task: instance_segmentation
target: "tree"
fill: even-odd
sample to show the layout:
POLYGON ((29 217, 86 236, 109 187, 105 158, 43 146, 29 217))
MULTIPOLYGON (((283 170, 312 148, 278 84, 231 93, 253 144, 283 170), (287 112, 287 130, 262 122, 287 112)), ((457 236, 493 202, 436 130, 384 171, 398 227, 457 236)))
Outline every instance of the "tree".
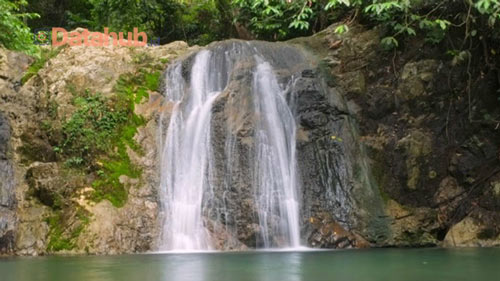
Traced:
POLYGON ((4 0, 0 0, 0 46, 8 49, 21 51, 33 55, 38 53, 38 48, 33 42, 33 35, 29 27, 24 23, 28 19, 38 17, 38 14, 21 12, 21 9, 28 4, 25 0, 12 1, 4 0))

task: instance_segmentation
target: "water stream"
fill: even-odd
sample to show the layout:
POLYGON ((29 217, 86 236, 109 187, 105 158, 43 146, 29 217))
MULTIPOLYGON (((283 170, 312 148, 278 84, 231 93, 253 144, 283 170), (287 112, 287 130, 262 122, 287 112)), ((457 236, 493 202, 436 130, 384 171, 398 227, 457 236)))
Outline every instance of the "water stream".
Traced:
POLYGON ((240 173, 251 175, 249 186, 252 196, 247 203, 254 206, 257 231, 256 246, 262 248, 296 248, 300 246, 299 183, 297 179, 296 146, 296 120, 287 101, 288 86, 293 84, 293 79, 283 83, 279 82, 267 50, 261 44, 249 42, 234 42, 228 45, 204 49, 188 59, 173 64, 166 70, 165 95, 166 101, 171 104, 172 110, 163 113, 162 123, 169 124, 161 130, 161 189, 163 226, 159 249, 169 251, 195 251, 215 249, 213 233, 221 228, 231 236, 237 236, 238 226, 227 221, 239 210, 228 208, 225 194, 239 184, 231 176, 231 170, 237 165, 240 173), (251 139, 249 163, 238 165, 241 156, 233 150, 238 140, 235 132, 222 136, 213 133, 213 112, 218 101, 229 92, 233 95, 245 95, 245 99, 250 100, 250 114, 243 109, 232 114, 235 120, 246 114, 251 116, 251 139), (235 80, 242 81, 241 69, 247 69, 249 90, 245 92, 227 90, 235 80), (224 138, 224 154, 215 154, 217 138, 224 138), (218 156, 226 167, 222 170, 215 163, 218 156))

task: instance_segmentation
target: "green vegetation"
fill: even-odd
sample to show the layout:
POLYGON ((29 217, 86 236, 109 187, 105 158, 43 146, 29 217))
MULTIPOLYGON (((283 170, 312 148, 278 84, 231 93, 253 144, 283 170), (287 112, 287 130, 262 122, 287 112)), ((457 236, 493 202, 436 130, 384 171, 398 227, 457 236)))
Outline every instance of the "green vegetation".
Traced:
MULTIPOLYGON (((111 137, 111 143, 113 146, 113 152, 101 158, 99 162, 103 166, 97 172, 99 178, 92 184, 96 191, 93 198, 98 201, 105 199, 109 200, 114 206, 119 207, 124 205, 127 199, 127 194, 126 189, 119 180, 120 175, 125 175, 131 178, 139 178, 141 173, 130 161, 127 151, 127 146, 140 154, 140 149, 133 138, 137 131, 137 128, 145 124, 145 120, 134 113, 135 104, 141 103, 143 98, 148 98, 147 89, 137 83, 140 78, 145 79, 144 77, 153 75, 149 73, 140 73, 138 77, 130 75, 122 76, 119 80, 116 87, 116 95, 117 99, 115 105, 117 108, 126 108, 129 114, 119 128, 115 136, 111 137)), ((145 80, 140 80, 141 84, 145 80)))
POLYGON ((130 178, 140 178, 141 170, 132 164, 127 152, 129 148, 137 153, 141 153, 141 149, 134 139, 137 129, 145 124, 145 120, 134 113, 135 105, 143 102, 148 96, 148 90, 157 90, 159 82, 160 72, 156 71, 150 72, 146 70, 142 70, 137 73, 122 75, 115 86, 115 95, 110 98, 105 97, 98 93, 93 94, 88 91, 81 93, 74 92, 73 104, 77 109, 68 120, 63 123, 61 130, 64 139, 55 149, 61 159, 63 159, 68 167, 85 169, 96 177, 92 185, 95 190, 93 197, 97 202, 107 198, 115 207, 121 207, 127 202, 127 189, 119 180, 120 176, 124 175, 130 178))
MULTIPOLYGON (((485 21, 493 29, 500 19, 500 2, 496 0, 464 1, 420 1, 398 0, 308 0, 296 1, 274 0, 232 0, 238 8, 238 21, 247 22, 250 30, 260 38, 267 39, 284 39, 294 37, 312 31, 318 31, 335 21, 344 22, 336 28, 336 33, 348 32, 349 24, 356 20, 369 24, 379 24, 386 27, 387 35, 382 41, 383 47, 390 48, 398 47, 401 39, 421 34, 425 35, 429 43, 439 43, 445 36, 450 26, 459 27, 466 25, 470 28, 471 36, 478 34, 479 29, 473 29, 474 26, 481 27, 485 21)), ((483 31, 489 32, 485 25, 483 31)))
POLYGON ((132 31, 134 27, 147 33, 149 39, 155 41, 159 40, 162 44, 176 40, 183 40, 193 44, 206 44, 212 41, 228 37, 227 23, 222 23, 222 16, 217 7, 226 0, 181 1, 177 0, 152 0, 148 1, 126 0, 82 0, 68 1, 46 0, 29 0, 28 10, 41 15, 41 17, 29 21, 30 27, 35 30, 48 29, 55 27, 63 27, 70 30, 79 27, 88 28, 92 30, 101 31, 106 27, 115 32, 125 32, 132 31))
POLYGON ((39 70, 43 68, 47 61, 56 56, 57 56, 62 49, 62 47, 58 47, 60 48, 41 48, 39 57, 37 58, 33 64, 31 64, 27 71, 25 73, 21 81, 22 84, 26 83, 30 78, 38 74, 39 70))
POLYGON ((22 12, 23 7, 28 4, 26 0, 11 1, 7 0, 0 0, 0 46, 14 50, 23 51, 34 56, 38 52, 38 48, 32 42, 32 34, 30 28, 25 24, 25 20, 39 18, 38 14, 32 13, 26 13, 22 12))
POLYGON ((78 220, 77 224, 70 227, 69 228, 65 227, 63 215, 62 211, 58 211, 52 216, 47 218, 46 221, 50 229, 48 237, 49 241, 47 245, 47 250, 54 252, 65 250, 73 250, 76 246, 76 240, 80 235, 85 228, 90 222, 90 220, 86 213, 83 209, 77 209, 75 216, 78 220))
MULTIPOLYGON (((95 201, 108 200, 116 207, 121 207, 126 203, 128 195, 128 187, 120 179, 121 175, 140 180, 142 170, 133 164, 129 156, 130 151, 139 155, 143 154, 141 148, 134 139, 138 129, 147 122, 144 118, 135 114, 135 106, 144 102, 149 96, 149 91, 156 91, 159 87, 161 72, 165 65, 165 61, 157 61, 146 53, 136 49, 131 48, 133 61, 136 66, 137 71, 121 75, 114 86, 113 93, 107 96, 87 90, 79 90, 70 84, 68 88, 73 96, 71 102, 72 107, 70 116, 62 117, 59 113, 59 104, 46 93, 46 103, 42 105, 44 116, 40 122, 40 134, 46 137, 48 144, 38 140, 30 133, 22 136, 24 144, 19 150, 25 158, 24 164, 28 164, 34 161, 58 162, 63 163, 62 168, 69 175, 85 175, 85 177, 65 177, 68 183, 66 187, 76 189, 91 185, 95 191, 88 196, 95 201)), ((56 211, 62 209, 68 198, 54 198, 58 201, 50 206, 56 211)), ((42 57, 48 58, 56 54, 58 50, 53 50, 42 57)), ((32 66, 34 74, 43 65, 32 66)), ((71 192, 63 196, 70 196, 71 192)))
POLYGON ((55 27, 63 27, 67 29, 83 27, 102 32, 104 27, 109 27, 111 31, 129 32, 135 27, 148 34, 149 39, 163 43, 179 40, 183 40, 193 44, 205 45, 213 41, 233 37, 272 40, 283 40, 315 33, 335 22, 341 22, 336 29, 337 33, 347 33, 352 22, 360 22, 370 26, 379 25, 384 26, 386 35, 381 42, 386 49, 398 48, 406 39, 416 36, 424 36, 429 44, 439 44, 453 29, 465 32, 465 37, 486 38, 498 39, 498 23, 500 19, 500 0, 428 1, 388 0, 190 0, 157 0, 147 1, 125 0, 84 0, 68 1, 46 0, 22 0, 16 1, 0 0, 0 44, 9 49, 22 50, 32 54, 37 54, 37 48, 33 45, 30 30, 24 23, 37 32, 55 27))

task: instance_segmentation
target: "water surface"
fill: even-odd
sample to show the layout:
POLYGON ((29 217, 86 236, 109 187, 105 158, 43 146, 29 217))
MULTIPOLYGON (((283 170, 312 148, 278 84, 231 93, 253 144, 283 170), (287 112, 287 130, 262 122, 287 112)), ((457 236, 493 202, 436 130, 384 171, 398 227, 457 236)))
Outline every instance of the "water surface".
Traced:
POLYGON ((8 258, 0 259, 0 281, 26 281, 30 280, 49 281, 92 281, 117 280, 121 281, 136 280, 144 281, 153 280, 184 281, 318 281, 337 280, 341 281, 378 280, 383 281, 398 280, 427 280, 500 280, 500 249, 466 249, 456 250, 434 249, 391 249, 301 252, 259 252, 225 253, 171 254, 154 254, 111 256, 8 258))

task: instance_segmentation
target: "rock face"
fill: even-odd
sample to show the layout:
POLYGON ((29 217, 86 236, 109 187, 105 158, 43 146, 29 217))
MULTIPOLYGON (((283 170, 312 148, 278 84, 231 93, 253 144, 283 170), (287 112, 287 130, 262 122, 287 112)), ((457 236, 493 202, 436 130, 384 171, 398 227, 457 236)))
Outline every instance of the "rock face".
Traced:
MULTIPOLYGON (((480 111, 489 115, 498 114, 498 109, 486 103, 499 95, 495 92, 499 85, 495 75, 484 75, 471 91, 482 93, 474 101, 478 106, 471 109, 461 95, 450 97, 451 93, 457 93, 467 88, 465 72, 456 70, 453 61, 436 59, 443 50, 428 48, 419 43, 388 57, 377 47, 379 43, 379 33, 377 29, 367 30, 354 25, 346 35, 335 35, 330 28, 312 37, 292 40, 306 46, 324 61, 332 78, 329 84, 336 89, 345 100, 352 117, 359 125, 359 135, 350 141, 363 143, 369 159, 365 164, 371 168, 371 184, 377 187, 384 200, 385 218, 389 226, 390 232, 377 240, 366 238, 376 246, 489 246, 497 244, 500 220, 496 188, 500 175, 499 138, 496 125, 486 122, 481 127, 481 118, 477 115, 480 111)), ((317 118, 313 128, 324 122, 317 118)))
POLYGON ((5 117, 0 112, 0 190, 0 254, 11 253, 14 248, 15 211, 15 184, 13 176, 13 168, 8 155, 10 135, 10 127, 5 117))
MULTIPOLYGON (((128 199, 123 207, 117 208, 104 199, 98 203, 92 197, 93 191, 91 174, 67 168, 67 164, 60 160, 56 152, 56 144, 61 138, 52 127, 67 120, 76 110, 73 102, 75 91, 98 92, 112 100, 115 95, 115 86, 121 75, 135 73, 140 69, 151 68, 149 61, 154 57, 158 67, 163 68, 165 63, 188 50, 184 42, 175 42, 166 46, 132 49, 119 47, 89 48, 61 48, 56 56, 50 59, 40 71, 23 85, 19 82, 27 68, 33 60, 26 56, 0 49, 0 254, 39 255, 49 253, 84 253, 101 254, 143 252, 151 249, 157 230, 157 212, 156 189, 157 183, 156 160, 156 122, 153 116, 157 108, 147 102, 136 106, 136 112, 145 118, 146 124, 139 128, 135 138, 136 143, 142 148, 140 153, 128 151, 130 161, 143 170, 141 178, 135 179, 123 176, 118 179, 128 190, 128 199)), ((151 101, 159 95, 151 92, 151 101)))
POLYGON ((8 109, 9 101, 17 99, 16 92, 19 86, 19 81, 22 77, 23 73, 32 61, 28 56, 0 49, 0 255, 14 253, 16 249, 15 240, 17 224, 17 217, 16 213, 17 201, 16 194, 17 184, 15 162, 13 150, 13 143, 11 139, 16 133, 13 127, 17 124, 12 119, 18 118, 19 113, 14 108, 8 109))
POLYGON ((467 217, 452 227, 446 235, 444 239, 444 247, 487 247, 500 246, 500 236, 495 236, 496 231, 483 223, 471 217, 467 217))

